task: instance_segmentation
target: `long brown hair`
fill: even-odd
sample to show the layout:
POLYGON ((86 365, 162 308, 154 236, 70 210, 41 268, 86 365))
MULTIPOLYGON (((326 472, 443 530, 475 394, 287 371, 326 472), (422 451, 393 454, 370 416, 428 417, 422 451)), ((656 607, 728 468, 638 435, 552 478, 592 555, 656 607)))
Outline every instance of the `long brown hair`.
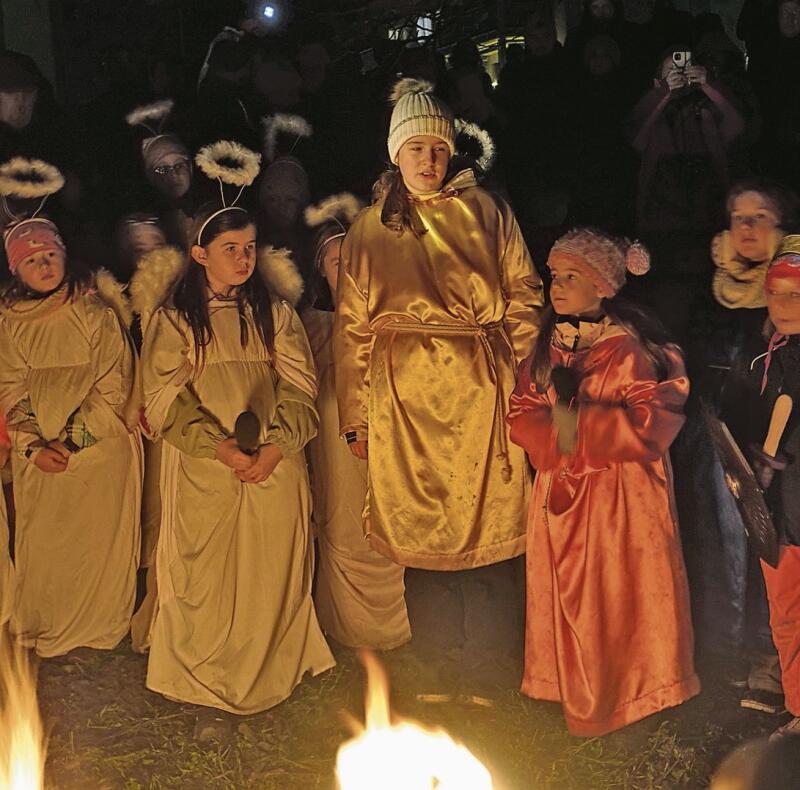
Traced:
MULTIPOLYGON (((196 357, 200 360, 204 359, 206 347, 211 343, 214 336, 208 309, 208 284, 204 267, 191 260, 186 272, 173 293, 173 305, 191 326, 196 357)), ((250 339, 246 310, 249 305, 252 312, 252 319, 259 337, 270 353, 274 353, 274 323, 272 313, 272 296, 258 271, 254 271, 248 280, 237 290, 236 299, 240 325, 240 340, 242 347, 246 347, 250 339)), ((203 240, 206 247, 221 234, 233 230, 241 230, 250 225, 256 226, 255 220, 246 210, 224 211, 207 223, 203 231, 203 240)), ((193 224, 191 239, 197 239, 199 230, 219 206, 209 206, 199 212, 193 224)))
POLYGON ((406 230, 410 231, 417 239, 427 233, 408 191, 398 167, 390 166, 379 178, 373 187, 373 203, 383 201, 381 212, 381 224, 401 235, 406 230))
MULTIPOLYGON (((623 329, 640 343, 645 354, 654 365, 658 382, 664 380, 668 374, 669 364, 666 349, 677 347, 660 321, 641 307, 618 296, 602 300, 602 310, 612 323, 623 329)), ((552 363, 550 354, 551 342, 558 315, 549 303, 542 311, 540 330, 531 360, 530 377, 540 392, 544 392, 549 388, 551 381, 552 363)))

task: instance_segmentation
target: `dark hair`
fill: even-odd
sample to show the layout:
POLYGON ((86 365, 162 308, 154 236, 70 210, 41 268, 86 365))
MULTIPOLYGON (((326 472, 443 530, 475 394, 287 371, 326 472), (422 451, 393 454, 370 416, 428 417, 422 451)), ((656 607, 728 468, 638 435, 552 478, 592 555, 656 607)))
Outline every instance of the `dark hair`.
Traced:
POLYGON ((388 228, 395 231, 400 235, 407 229, 418 239, 427 232, 412 201, 399 169, 395 166, 391 166, 380 177, 373 187, 373 202, 383 201, 381 212, 381 223, 388 228))
MULTIPOLYGON (((618 296, 602 299, 602 308, 606 316, 616 325, 623 329, 640 343, 646 355, 654 365, 658 382, 665 379, 670 367, 665 349, 670 346, 677 348, 660 321, 639 306, 618 296)), ((546 391, 550 385, 552 368, 550 349, 553 332, 555 328, 557 315, 552 306, 548 304, 542 311, 540 331, 536 341, 532 358, 530 375, 538 390, 542 392, 546 391)))
MULTIPOLYGON (((198 359, 202 359, 214 335, 208 309, 207 279, 204 268, 192 259, 183 277, 179 282, 173 295, 174 308, 186 319, 192 329, 195 351, 198 359)), ((248 344, 250 334, 246 312, 248 306, 252 312, 252 319, 261 340, 270 352, 274 352, 274 326, 272 312, 272 295, 257 271, 237 290, 236 299, 240 323, 240 337, 243 348, 248 344)), ((244 229, 250 225, 256 226, 254 218, 246 210, 229 210, 219 214, 208 222, 203 231, 204 248, 225 232, 244 229)), ((219 205, 208 205, 201 208, 193 222, 190 239, 195 242, 204 223, 219 209, 219 205)))
POLYGON ((766 197, 773 206, 778 216, 779 226, 784 229, 795 227, 800 219, 800 200, 793 191, 779 182, 764 178, 755 177, 741 180, 735 184, 727 191, 725 205, 726 218, 729 224, 732 210, 736 198, 747 192, 756 192, 766 197))

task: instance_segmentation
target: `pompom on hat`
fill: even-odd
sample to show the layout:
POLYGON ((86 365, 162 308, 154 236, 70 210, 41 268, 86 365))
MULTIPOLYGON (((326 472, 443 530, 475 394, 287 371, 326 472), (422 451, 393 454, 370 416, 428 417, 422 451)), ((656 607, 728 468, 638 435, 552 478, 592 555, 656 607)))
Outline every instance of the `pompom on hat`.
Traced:
POLYGON ((388 149, 391 162, 396 164, 399 151, 403 144, 413 137, 427 135, 439 138, 447 144, 452 157, 456 151, 455 139, 456 135, 454 116, 449 107, 433 93, 434 85, 428 81, 411 78, 403 78, 396 83, 390 96, 390 101, 394 107, 391 118, 388 139, 388 149))
POLYGON ((569 231, 554 243, 548 259, 549 267, 554 261, 561 260, 576 266, 593 281, 601 298, 610 298, 617 294, 625 284, 627 272, 641 276, 650 270, 650 253, 639 241, 631 242, 627 239, 613 237, 593 228, 576 228, 569 231))

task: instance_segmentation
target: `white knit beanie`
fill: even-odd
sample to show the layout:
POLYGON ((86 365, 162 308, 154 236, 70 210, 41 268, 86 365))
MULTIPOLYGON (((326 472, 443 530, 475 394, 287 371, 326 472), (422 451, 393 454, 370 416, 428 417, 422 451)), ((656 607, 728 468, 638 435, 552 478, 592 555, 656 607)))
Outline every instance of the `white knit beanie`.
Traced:
POLYGON ((415 136, 428 135, 442 139, 449 147, 451 156, 455 154, 455 127, 453 113, 445 103, 433 94, 434 86, 431 82, 410 78, 403 78, 397 82, 389 98, 394 107, 391 118, 388 140, 388 148, 391 162, 396 164, 399 151, 404 143, 415 136))

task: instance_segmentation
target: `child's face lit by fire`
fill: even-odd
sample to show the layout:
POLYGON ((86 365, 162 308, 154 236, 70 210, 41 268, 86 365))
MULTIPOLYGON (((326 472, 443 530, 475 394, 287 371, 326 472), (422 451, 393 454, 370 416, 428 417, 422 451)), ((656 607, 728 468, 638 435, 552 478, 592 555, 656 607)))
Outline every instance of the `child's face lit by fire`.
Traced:
POLYGON ((411 194, 423 194, 437 191, 443 185, 450 159, 450 150, 448 145, 440 138, 428 135, 420 135, 412 138, 403 144, 399 151, 397 161, 404 183, 411 194))
POLYGON ((28 289, 38 293, 48 293, 59 287, 64 280, 65 272, 65 252, 53 249, 36 252, 22 261, 17 271, 17 276, 28 289))
POLYGON ((573 315, 579 317, 595 318, 601 311, 601 298, 594 283, 583 271, 573 264, 559 260, 553 260, 548 263, 552 277, 552 281, 550 289, 550 296, 551 302, 557 314, 562 315, 573 315))
MULTIPOLYGON (((769 316, 777 331, 785 335, 793 335, 800 334, 800 276, 798 277, 774 277, 768 279, 766 287, 766 297, 769 316)), ((790 256, 800 260, 800 256, 790 256)))
POLYGON ((204 247, 194 245, 191 252, 193 260, 205 268, 206 277, 210 288, 216 294, 227 295, 247 281, 253 273, 256 261, 256 229, 253 224, 242 229, 223 232, 204 247))
POLYGON ((779 223, 779 219, 774 208, 768 198, 755 191, 747 191, 736 197, 731 208, 730 217, 730 231, 735 251, 742 257, 748 260, 760 262, 768 259, 774 250, 774 237, 779 223))
POLYGON ((336 238, 325 245, 320 262, 322 270, 331 292, 332 296, 335 297, 337 290, 340 261, 343 238, 336 238))

